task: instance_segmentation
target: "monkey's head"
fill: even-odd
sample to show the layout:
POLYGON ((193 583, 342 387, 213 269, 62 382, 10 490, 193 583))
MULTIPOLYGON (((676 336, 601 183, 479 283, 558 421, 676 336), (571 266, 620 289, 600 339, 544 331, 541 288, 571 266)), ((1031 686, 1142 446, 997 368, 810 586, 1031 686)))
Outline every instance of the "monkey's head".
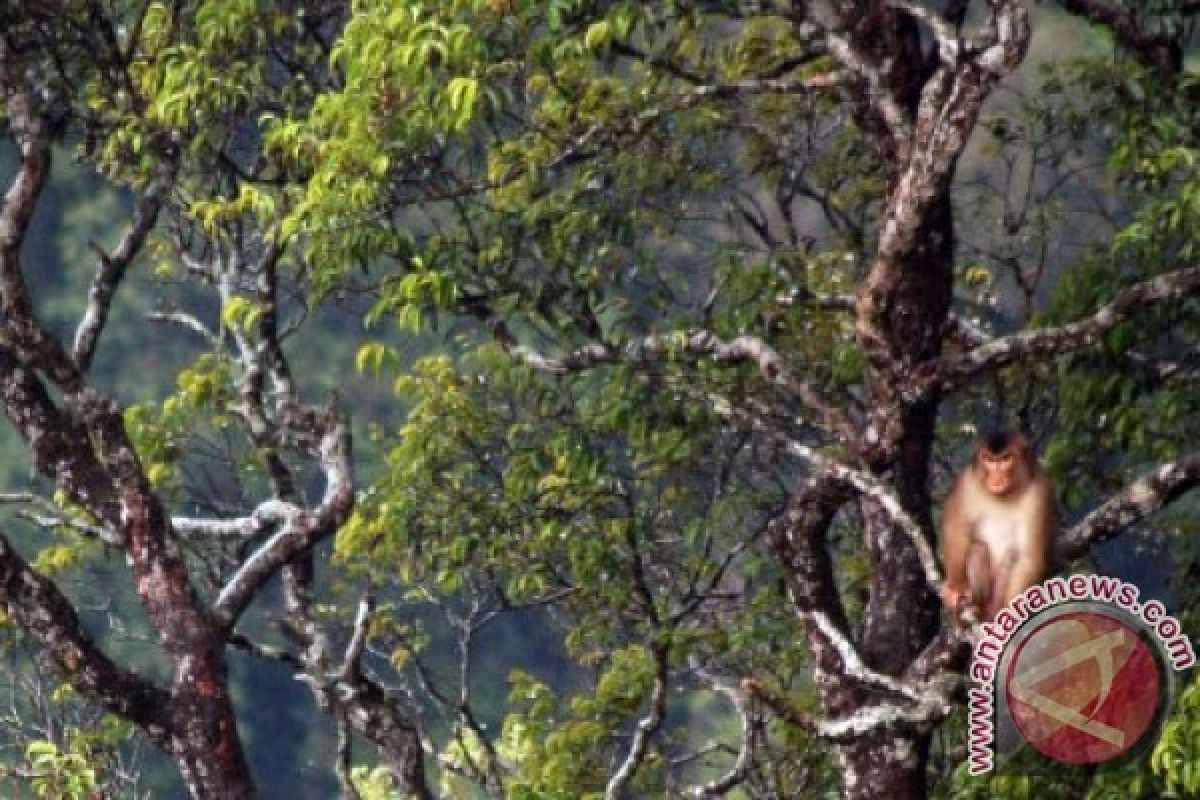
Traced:
POLYGON ((978 442, 975 462, 979 471, 980 478, 987 491, 998 496, 1003 496, 1025 485, 1029 479, 1028 470, 1030 445, 1027 439, 1020 433, 1002 431, 987 434, 978 442))

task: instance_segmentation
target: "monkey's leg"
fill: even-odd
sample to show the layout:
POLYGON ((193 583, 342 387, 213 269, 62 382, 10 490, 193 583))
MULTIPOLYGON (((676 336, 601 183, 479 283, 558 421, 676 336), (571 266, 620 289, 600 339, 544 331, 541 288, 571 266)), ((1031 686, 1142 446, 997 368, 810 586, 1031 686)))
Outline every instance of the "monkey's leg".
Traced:
POLYGON ((1012 572, 1012 562, 1002 562, 994 566, 994 571, 989 600, 985 611, 987 620, 991 620, 1009 601, 1008 589, 1012 572))
POLYGON ((993 592, 993 572, 989 550, 987 546, 978 540, 973 540, 968 547, 966 561, 966 575, 970 598, 970 606, 979 614, 985 614, 990 606, 993 592))

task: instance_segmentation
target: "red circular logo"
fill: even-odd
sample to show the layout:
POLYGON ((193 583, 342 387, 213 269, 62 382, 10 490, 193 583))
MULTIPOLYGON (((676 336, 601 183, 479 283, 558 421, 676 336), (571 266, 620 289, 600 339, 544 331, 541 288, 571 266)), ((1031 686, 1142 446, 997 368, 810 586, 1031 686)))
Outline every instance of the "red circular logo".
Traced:
POLYGON ((1140 742, 1157 714, 1161 697, 1159 667, 1143 638, 1120 619, 1092 611, 1069 612, 1044 622, 1020 643, 1010 662, 1005 687, 1010 713, 1021 735, 1042 753, 1058 760, 1073 763, 1099 763, 1120 756, 1140 742))

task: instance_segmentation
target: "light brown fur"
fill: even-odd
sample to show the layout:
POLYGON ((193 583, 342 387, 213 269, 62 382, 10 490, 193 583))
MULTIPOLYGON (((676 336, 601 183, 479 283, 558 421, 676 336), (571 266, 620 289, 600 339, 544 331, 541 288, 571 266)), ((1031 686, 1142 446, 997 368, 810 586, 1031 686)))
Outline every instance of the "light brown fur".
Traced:
POLYGON ((1019 433, 1002 433, 985 437, 978 442, 974 459, 962 470, 943 508, 941 549, 947 577, 941 593, 943 603, 956 621, 965 608, 971 608, 985 620, 990 619, 1016 596, 1045 577, 1049 545, 1058 525, 1052 484, 1038 462, 1026 437, 1019 433))

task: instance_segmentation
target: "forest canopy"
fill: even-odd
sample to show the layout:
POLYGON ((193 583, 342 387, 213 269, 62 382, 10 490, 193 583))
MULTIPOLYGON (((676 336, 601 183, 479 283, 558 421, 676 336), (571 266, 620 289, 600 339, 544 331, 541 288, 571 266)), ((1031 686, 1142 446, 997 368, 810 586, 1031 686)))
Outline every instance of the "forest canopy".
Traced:
POLYGON ((1197 635, 1197 485, 1200 481, 1200 72, 1194 56, 1200 5, 1190 0, 673 0, 661 3, 577 0, 0 0, 0 407, 0 625, 7 703, 0 712, 0 786, 14 797, 353 797, 362 799, 1180 797, 1200 792, 1200 688, 1184 674, 1154 746, 1100 768, 1063 765, 1022 749, 982 777, 966 772, 965 637, 942 610, 936 541, 942 501, 984 430, 1022 431, 1058 490, 1051 572, 1098 571, 1136 583, 1197 635))

